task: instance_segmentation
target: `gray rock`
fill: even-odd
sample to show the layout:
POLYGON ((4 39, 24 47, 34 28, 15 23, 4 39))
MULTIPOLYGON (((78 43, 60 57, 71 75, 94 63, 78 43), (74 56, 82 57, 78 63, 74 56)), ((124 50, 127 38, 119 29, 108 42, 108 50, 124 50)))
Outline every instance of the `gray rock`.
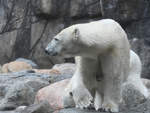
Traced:
MULTIPOLYGON (((123 101, 120 107, 122 112, 123 111, 125 110, 125 111, 129 110, 127 111, 133 111, 133 110, 137 111, 141 111, 143 109, 141 108, 142 109, 137 109, 137 107, 141 104, 145 103, 147 100, 144 96, 144 95, 139 92, 139 90, 137 90, 135 86, 133 84, 129 83, 127 83, 126 85, 125 83, 124 89, 122 93, 123 95, 123 101)), ((150 101, 149 98, 148 101, 150 101)))
POLYGON ((22 82, 18 82, 12 85, 8 88, 7 89, 8 92, 6 93, 5 97, 1 100, 0 105, 0 110, 9 110, 14 109, 18 106, 25 105, 29 105, 33 103, 34 103, 35 92, 34 92, 33 88, 26 84, 22 82))
MULTIPOLYGON (((38 90, 44 87, 50 85, 48 84, 52 83, 69 78, 71 78, 74 71, 70 71, 67 73, 68 72, 57 74, 50 74, 52 75, 46 74, 34 73, 34 71, 30 70, 26 71, 23 71, 11 73, 0 74, 0 110, 12 110, 18 107, 19 106, 27 106, 31 104, 33 104, 35 95, 38 90)), ((60 67, 56 69, 61 69, 59 68, 63 69, 59 71, 63 72, 65 70, 66 72, 68 68, 60 68, 64 65, 62 63, 61 66, 54 66, 56 67, 60 67)), ((70 66, 69 69, 74 69, 75 67, 73 63, 71 68, 70 66)), ((68 67, 66 66, 64 66, 64 67, 68 67)))
POLYGON ((56 18, 66 15, 68 11, 67 10, 69 2, 68 0, 59 0, 59 2, 54 0, 32 0, 32 5, 34 9, 34 13, 40 17, 44 17, 48 19, 51 18, 56 18))
MULTIPOLYGON (((123 101, 120 105, 120 112, 118 113, 149 113, 150 111, 150 105, 149 107, 150 102, 150 98, 147 98, 147 99, 135 88, 133 84, 129 83, 128 83, 124 86, 123 95, 123 101)), ((68 109, 64 109, 59 111, 59 113, 108 113, 110 112, 105 112, 95 111, 94 109, 88 110, 82 110, 74 108, 70 108, 68 109)))
POLYGON ((17 113, 19 112, 13 111, 0 111, 0 113, 17 113))
POLYGON ((101 14, 101 10, 99 2, 99 0, 83 0, 85 1, 81 0, 71 0, 70 3, 70 14, 71 18, 77 19, 80 18, 94 18, 99 17, 103 14, 101 14))
MULTIPOLYGON (((129 110, 128 108, 121 109, 123 110, 117 113, 149 113, 150 111, 150 105, 149 107, 150 103, 150 100, 148 100, 143 103, 139 103, 141 104, 135 105, 137 106, 133 108, 135 109, 130 110, 132 109, 129 110)), ((92 110, 82 110, 74 108, 67 108, 69 109, 64 109, 59 111, 58 113, 111 113, 109 112, 103 112, 92 110)))
POLYGON ((16 61, 20 61, 25 62, 29 64, 34 68, 37 69, 38 67, 38 65, 36 64, 31 60, 23 58, 17 58, 16 61))
MULTIPOLYGON (((62 19, 58 20, 49 22, 46 20, 40 20, 42 19, 36 17, 34 13, 34 9, 32 6, 32 0, 23 0, 25 1, 19 0, 11 0, 5 1, 7 0, 1 0, 0 9, 1 14, 0 17, 2 23, 0 23, 0 48, 2 48, 0 51, 0 64, 4 64, 5 63, 21 57, 31 59, 36 62, 36 63, 42 67, 48 67, 50 68, 53 64, 62 62, 64 61, 59 59, 61 58, 50 58, 44 53, 44 49, 47 44, 47 40, 51 40, 52 37, 64 27, 62 19)), ((37 0, 34 4, 38 2, 37 0)))
POLYGON ((49 81, 50 76, 48 75, 40 75, 33 73, 21 72, 17 72, 19 73, 12 73, 0 75, 0 110, 7 110, 14 109, 19 106, 22 105, 28 105, 33 104, 35 95, 38 90, 50 84, 49 81))
POLYGON ((53 113, 54 111, 50 106, 48 102, 46 101, 42 101, 42 102, 38 104, 34 104, 27 107, 23 110, 22 109, 21 113, 53 113))
POLYGON ((54 112, 53 107, 52 109, 47 101, 42 101, 38 104, 33 104, 29 106, 20 106, 15 109, 15 110, 1 111, 0 112, 1 113, 53 113, 54 112))
POLYGON ((149 4, 149 1, 133 0, 132 1, 130 0, 125 1, 121 0, 100 0, 102 1, 101 4, 102 8, 101 8, 103 12, 103 17, 106 18, 112 18, 123 23, 134 22, 132 21, 140 20, 145 18, 150 17, 150 14, 148 13, 150 10, 150 8, 148 4, 149 4))
POLYGON ((149 61, 150 57, 150 31, 149 27, 150 25, 150 21, 149 19, 145 19, 145 20, 134 22, 127 27, 126 30, 128 34, 128 36, 130 40, 131 48, 139 55, 142 62, 142 77, 146 78, 150 78, 150 59, 149 61))
POLYGON ((61 64, 55 64, 52 68, 52 69, 59 70, 60 73, 62 74, 66 74, 73 75, 75 71, 76 67, 76 64, 74 63, 63 63, 61 64))

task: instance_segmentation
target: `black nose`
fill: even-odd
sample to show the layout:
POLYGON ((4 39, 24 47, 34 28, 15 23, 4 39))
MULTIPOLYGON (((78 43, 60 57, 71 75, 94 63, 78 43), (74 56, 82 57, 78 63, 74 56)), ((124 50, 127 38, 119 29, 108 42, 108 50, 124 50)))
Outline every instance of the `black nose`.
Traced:
POLYGON ((45 53, 48 54, 49 54, 48 50, 46 49, 45 48, 45 53))

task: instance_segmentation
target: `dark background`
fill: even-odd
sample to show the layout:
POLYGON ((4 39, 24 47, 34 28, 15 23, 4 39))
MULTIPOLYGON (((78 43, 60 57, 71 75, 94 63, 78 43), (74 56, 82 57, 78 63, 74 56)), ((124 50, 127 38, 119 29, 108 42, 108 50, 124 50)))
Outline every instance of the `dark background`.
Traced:
POLYGON ((142 76, 145 77, 150 78, 150 0, 0 0, 0 65, 10 61, 14 60, 19 57, 22 57, 30 59, 34 61, 42 68, 50 68, 53 64, 65 62, 62 58, 52 57, 47 56, 44 52, 44 49, 53 36, 57 34, 61 30, 66 27, 76 23, 87 22, 97 20, 104 18, 110 18, 114 19, 120 23, 127 33, 131 43, 131 47, 140 57, 142 61, 143 67, 142 76))

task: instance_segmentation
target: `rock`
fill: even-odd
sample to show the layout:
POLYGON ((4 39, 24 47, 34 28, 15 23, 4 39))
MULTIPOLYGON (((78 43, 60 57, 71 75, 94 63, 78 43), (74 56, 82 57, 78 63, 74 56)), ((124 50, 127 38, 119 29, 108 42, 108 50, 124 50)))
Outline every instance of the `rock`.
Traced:
MULTIPOLYGON (((31 35, 30 39, 31 37, 31 51, 29 57, 31 59, 36 62, 36 63, 40 68, 45 69, 50 68, 55 64, 62 63, 64 62, 64 58, 62 57, 54 57, 46 55, 44 50, 49 41, 51 41, 51 40, 58 32, 64 28, 64 24, 63 19, 59 19, 57 20, 51 20, 51 22, 46 21, 44 20, 37 23, 33 24, 31 29, 32 29, 31 35)), ((26 46, 28 46, 27 44, 26 46)))
MULTIPOLYGON (((141 107, 139 112, 139 108, 137 106, 137 109, 130 111, 126 110, 128 111, 122 111, 117 113, 149 113, 150 111, 150 107, 148 107, 150 103, 150 100, 144 103, 145 104, 140 104, 141 107)), ((109 112, 103 112, 91 110, 83 110, 72 108, 68 108, 70 109, 64 109, 59 111, 58 113, 111 113, 109 112)))
MULTIPOLYGON (((0 32, 0 49, 1 47, 0 53, 1 51, 0 58, 0 64, 6 64, 4 63, 9 62, 13 60, 11 59, 12 60, 9 59, 11 55, 12 55, 14 51, 13 52, 13 47, 16 39, 17 33, 17 31, 16 30, 12 31, 11 31, 8 33, 1 34, 0 32)), ((2 27, 3 28, 5 25, 2 27)))
POLYGON ((62 64, 57 64, 52 67, 52 70, 60 70, 58 71, 62 74, 68 74, 73 75, 75 71, 75 67, 76 68, 74 63, 64 63, 62 64))
POLYGON ((42 88, 50 84, 49 82, 50 80, 50 75, 46 75, 33 73, 25 72, 15 72, 17 73, 1 74, 0 77, 0 110, 11 110, 17 108, 19 106, 26 105, 26 106, 34 103, 34 98, 36 94, 37 91, 42 88))
POLYGON ((2 73, 2 66, 0 64, 0 73, 2 73))
POLYGON ((36 96, 35 102, 38 103, 40 103, 40 101, 47 100, 52 108, 55 110, 58 110, 64 108, 62 100, 63 95, 65 87, 66 87, 69 81, 69 79, 68 79, 58 82, 55 83, 43 88, 44 89, 39 90, 36 96))
POLYGON ((64 63, 62 64, 57 64, 52 67, 52 69, 34 69, 35 72, 41 74, 47 74, 51 75, 51 83, 57 82, 62 80, 67 79, 72 77, 75 71, 75 64, 73 63, 64 63))
POLYGON ((150 20, 148 19, 144 19, 146 20, 143 20, 131 23, 131 24, 126 27, 126 30, 128 34, 128 36, 130 40, 131 48, 139 55, 142 62, 142 77, 146 78, 150 78, 150 53, 149 55, 150 51, 150 32, 149 28, 150 24, 150 20))
MULTIPOLYGON (((144 111, 145 111, 144 113, 147 111, 150 111, 150 107, 148 107, 150 102, 150 98, 146 99, 136 88, 133 84, 129 83, 127 83, 124 85, 123 94, 123 101, 120 105, 120 113, 132 112, 135 113, 140 113, 144 111)), ((58 110, 66 107, 64 106, 63 105, 62 98, 63 98, 62 96, 64 92, 64 90, 67 85, 69 81, 70 80, 62 80, 64 81, 57 82, 46 87, 40 90, 39 91, 36 96, 36 103, 40 103, 40 101, 47 100, 53 109, 58 110)), ((58 113, 81 113, 92 113, 92 112, 96 113, 96 111, 87 110, 69 109, 66 109, 62 110, 58 113)))
POLYGON ((28 106, 19 106, 14 110, 17 111, 22 111, 28 106))
POLYGON ((149 17, 150 17, 150 13, 149 15, 148 12, 150 9, 149 4, 148 6, 148 1, 134 0, 130 1, 132 0, 125 0, 127 1, 119 0, 101 0, 101 4, 102 8, 101 8, 103 13, 102 13, 104 18, 112 18, 116 20, 121 22, 122 23, 126 23, 134 21, 143 19, 149 17))
MULTIPOLYGON (((51 67, 53 64, 62 62, 64 61, 59 58, 49 57, 44 54, 43 50, 47 44, 47 40, 51 40, 52 37, 60 30, 64 28, 64 24, 63 19, 53 20, 50 22, 44 19, 37 18, 36 14, 34 13, 34 9, 32 4, 32 0, 26 0, 22 2, 21 0, 16 0, 18 1, 13 0, 9 1, 3 0, 1 1, 0 10, 1 14, 0 16, 2 24, 0 24, 0 48, 2 48, 0 51, 0 64, 4 64, 13 60, 20 57, 25 58, 31 59, 36 62, 36 63, 42 67, 51 67)), ((35 4, 39 1, 35 1, 34 4, 35 4)))
MULTIPOLYGON (((17 72, 10 73, 6 73, 0 74, 0 109, 3 110, 7 110, 11 109, 11 110, 16 108, 19 106, 25 106, 33 104, 35 95, 36 95, 36 92, 42 88, 49 85, 51 83, 57 82, 68 78, 71 78, 73 74, 75 68, 75 64, 60 64, 62 65, 53 66, 56 67, 53 69, 47 70, 37 70, 39 69, 21 71, 17 72), (44 73, 36 73, 34 72, 39 72, 37 71, 41 71, 44 73), (47 72, 47 71, 51 73, 45 73, 45 71, 47 72)), ((58 85, 56 88, 60 89, 58 91, 58 92, 56 96, 60 96, 59 95, 58 93, 62 93, 63 88, 61 89, 58 88, 59 85, 58 83, 58 85), (59 91, 60 90, 60 92, 59 91)), ((54 87, 56 86, 54 85, 51 86, 54 87)), ((68 83, 64 83, 64 85, 66 84, 68 83)), ((54 92, 55 90, 55 88, 53 90, 54 92)), ((50 92, 45 92, 48 93, 50 92)), ((16 62, 18 62, 17 60, 16 62)), ((57 86, 57 83, 56 84, 57 86)))
POLYGON ((16 72, 24 70, 31 70, 32 68, 33 67, 29 64, 25 62, 19 61, 12 61, 14 62, 7 63, 3 65, 1 71, 2 69, 2 73, 5 73, 16 72))
POLYGON ((21 113, 53 113, 54 110, 52 109, 47 101, 42 101, 42 102, 38 104, 34 104, 27 107, 23 110, 22 109, 21 113))
POLYGON ((141 94, 141 92, 137 90, 135 86, 133 84, 129 83, 125 84, 123 92, 122 91, 123 97, 123 101, 121 106, 123 110, 124 108, 126 111, 126 109, 130 111, 131 110, 136 110, 136 107, 140 104, 146 102, 147 99, 145 98, 143 94, 141 94))
MULTIPOLYGON (((150 105, 149 107, 150 102, 150 98, 146 99, 143 98, 143 94, 142 96, 137 90, 133 89, 131 88, 133 88, 131 84, 129 84, 125 87, 128 89, 125 89, 123 97, 124 98, 126 102, 121 104, 120 107, 120 112, 117 113, 149 113, 150 111, 150 105)), ((67 109, 63 109, 58 112, 59 113, 111 113, 109 112, 103 112, 97 111, 90 109, 92 110, 83 110, 74 108, 71 108, 67 109)))
POLYGON ((149 90, 150 88, 150 80, 148 79, 146 79, 142 78, 142 80, 145 85, 149 90))
POLYGON ((37 69, 38 67, 38 65, 31 60, 23 58, 17 58, 16 61, 20 61, 25 62, 31 65, 33 69, 34 68, 37 69))
POLYGON ((54 69, 34 69, 35 73, 46 74, 62 74, 58 71, 60 70, 54 69))
POLYGON ((29 106, 20 106, 18 107, 14 110, 4 111, 0 111, 0 113, 53 113, 54 110, 52 109, 47 101, 42 101, 41 103, 37 104, 33 104, 29 106))
POLYGON ((68 4, 68 0, 61 0, 58 2, 54 0, 32 0, 32 3, 35 10, 34 9, 35 14, 41 17, 42 16, 46 17, 47 18, 57 18, 65 15, 67 12, 65 6, 66 8, 68 4))
POLYGON ((90 18, 99 17, 103 14, 101 14, 101 10, 100 5, 98 0, 83 0, 85 1, 81 0, 71 0, 70 3, 70 16, 75 19, 80 18, 86 18, 84 17, 88 18, 88 17, 90 18))
POLYGON ((17 113, 19 112, 13 111, 0 111, 0 113, 17 113))
POLYGON ((29 105, 33 103, 34 103, 34 99, 35 93, 33 89, 29 85, 25 84, 22 82, 17 82, 17 83, 11 86, 7 89, 8 91, 3 99, 1 100, 0 105, 0 110, 9 110, 14 109, 18 106, 25 105, 29 105))

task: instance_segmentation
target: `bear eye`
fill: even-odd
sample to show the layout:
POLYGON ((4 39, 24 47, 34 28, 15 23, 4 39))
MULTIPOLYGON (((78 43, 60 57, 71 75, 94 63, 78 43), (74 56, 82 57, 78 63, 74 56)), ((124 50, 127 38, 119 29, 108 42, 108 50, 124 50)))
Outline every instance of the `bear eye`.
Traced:
POLYGON ((58 38, 54 38, 55 41, 59 41, 59 39, 58 38))

